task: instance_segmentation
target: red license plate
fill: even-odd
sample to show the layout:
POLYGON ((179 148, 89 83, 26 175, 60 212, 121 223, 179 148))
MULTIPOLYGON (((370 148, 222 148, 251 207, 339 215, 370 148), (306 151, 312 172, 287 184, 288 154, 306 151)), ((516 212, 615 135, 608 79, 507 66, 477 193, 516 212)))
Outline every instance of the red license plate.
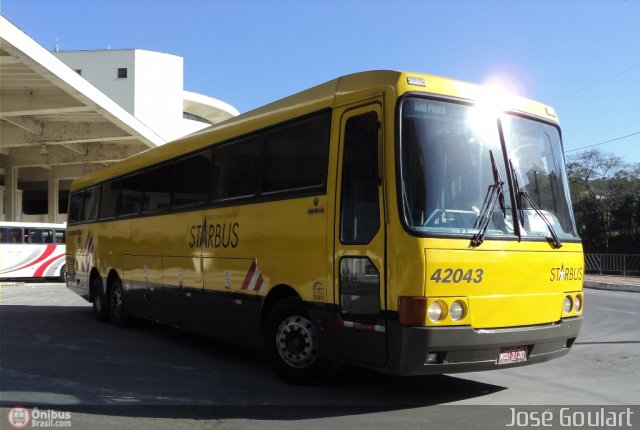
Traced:
POLYGON ((519 362, 523 362, 527 360, 527 348, 523 346, 524 347, 516 347, 502 348, 499 354, 497 361, 497 365, 504 364, 515 363, 519 362))

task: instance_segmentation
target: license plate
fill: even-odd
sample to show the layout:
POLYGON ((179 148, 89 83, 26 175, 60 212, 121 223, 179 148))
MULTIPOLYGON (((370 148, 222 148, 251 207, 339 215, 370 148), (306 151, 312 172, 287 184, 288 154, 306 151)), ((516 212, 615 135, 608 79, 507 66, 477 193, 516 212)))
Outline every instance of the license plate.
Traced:
POLYGON ((524 347, 516 347, 502 348, 499 354, 497 361, 497 365, 504 364, 515 363, 519 362, 523 362, 527 360, 527 348, 523 346, 524 347))

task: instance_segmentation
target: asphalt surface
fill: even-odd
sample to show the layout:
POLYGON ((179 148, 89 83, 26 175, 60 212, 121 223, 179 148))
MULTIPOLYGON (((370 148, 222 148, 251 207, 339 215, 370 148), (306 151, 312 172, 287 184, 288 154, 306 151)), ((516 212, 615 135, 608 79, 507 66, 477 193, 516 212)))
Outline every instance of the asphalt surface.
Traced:
MULTIPOLYGON (((7 418, 16 406, 42 411, 69 412, 70 419, 52 423, 77 429, 122 428, 198 429, 202 428, 293 429, 355 428, 362 429, 463 429, 503 428, 511 422, 514 413, 529 424, 547 409, 552 414, 554 427, 560 428, 561 407, 567 407, 579 419, 588 404, 597 406, 596 410, 625 412, 619 405, 639 405, 640 398, 640 293, 587 290, 583 329, 570 354, 563 358, 539 365, 488 372, 424 377, 397 378, 347 366, 330 382, 322 386, 306 387, 287 385, 274 375, 258 352, 143 321, 136 322, 133 327, 122 329, 95 320, 89 303, 65 289, 62 284, 16 284, 0 288, 0 427, 9 428, 7 418)), ((640 429, 640 408, 634 406, 630 417, 632 426, 640 429)))

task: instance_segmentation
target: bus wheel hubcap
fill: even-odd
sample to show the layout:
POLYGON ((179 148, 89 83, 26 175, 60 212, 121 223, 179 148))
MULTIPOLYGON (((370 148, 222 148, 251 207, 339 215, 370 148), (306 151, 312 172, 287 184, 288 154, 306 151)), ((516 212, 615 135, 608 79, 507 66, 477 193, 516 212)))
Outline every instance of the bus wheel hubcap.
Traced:
POLYGON ((292 316, 285 319, 280 325, 276 333, 276 345, 280 356, 287 365, 297 368, 303 368, 312 364, 318 356, 318 349, 316 332, 314 326, 308 319, 298 316, 292 316))

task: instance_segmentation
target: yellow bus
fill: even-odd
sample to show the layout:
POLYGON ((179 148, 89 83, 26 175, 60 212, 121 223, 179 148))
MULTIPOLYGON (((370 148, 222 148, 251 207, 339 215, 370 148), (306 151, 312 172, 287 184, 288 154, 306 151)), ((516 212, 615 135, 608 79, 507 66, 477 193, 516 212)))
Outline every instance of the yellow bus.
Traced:
POLYGON ((523 98, 502 96, 488 88, 438 76, 391 71, 371 71, 344 76, 239 116, 205 130, 138 155, 76 180, 71 187, 67 240, 67 286, 92 303, 96 316, 122 327, 131 315, 264 350, 278 375, 295 384, 320 381, 338 364, 347 363, 398 375, 434 374, 505 368, 545 361, 568 353, 581 327, 583 304, 583 252, 573 218, 557 116, 551 107, 523 98))

